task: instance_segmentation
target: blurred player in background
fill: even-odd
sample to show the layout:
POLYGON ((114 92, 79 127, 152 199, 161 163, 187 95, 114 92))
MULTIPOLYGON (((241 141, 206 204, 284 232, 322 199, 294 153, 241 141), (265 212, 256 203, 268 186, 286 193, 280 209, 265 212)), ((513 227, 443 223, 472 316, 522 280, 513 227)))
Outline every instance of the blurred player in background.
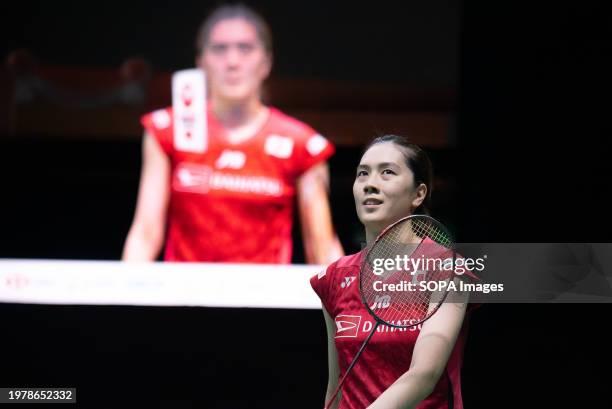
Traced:
POLYGON ((334 152, 334 147, 324 138, 307 125, 273 108, 263 104, 260 97, 262 83, 269 75, 272 64, 272 38, 268 25, 257 13, 243 5, 226 5, 215 9, 202 24, 197 37, 197 64, 206 74, 208 89, 207 109, 208 147, 203 153, 181 151, 175 147, 173 132, 173 113, 171 107, 146 114, 141 121, 144 127, 143 163, 135 216, 124 247, 122 259, 129 261, 151 261, 157 259, 165 240, 166 244, 164 259, 168 261, 189 261, 287 263, 291 261, 292 243, 291 239, 293 199, 297 197, 307 263, 327 264, 344 254, 333 229, 327 193, 329 176, 326 161, 334 152))

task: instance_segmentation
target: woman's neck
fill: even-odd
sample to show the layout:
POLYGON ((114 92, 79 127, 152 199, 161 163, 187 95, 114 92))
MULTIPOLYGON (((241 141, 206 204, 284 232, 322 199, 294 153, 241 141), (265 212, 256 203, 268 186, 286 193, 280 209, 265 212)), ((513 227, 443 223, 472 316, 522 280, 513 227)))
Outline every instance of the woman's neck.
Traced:
POLYGON ((231 144, 240 144, 254 137, 259 131, 267 120, 269 110, 261 102, 258 98, 253 98, 241 103, 229 103, 221 101, 218 99, 212 99, 212 109, 217 119, 225 130, 227 141, 231 144))
POLYGON ((257 119, 261 114, 265 107, 258 98, 251 98, 239 103, 224 101, 217 98, 212 98, 212 109, 216 117, 226 130, 231 130, 238 129, 247 126, 257 119))
POLYGON ((380 230, 374 231, 369 229, 365 229, 366 237, 366 242, 368 246, 372 244, 378 236, 382 230, 380 230))
MULTIPOLYGON (((417 235, 418 229, 408 222, 404 222, 401 228, 402 236, 402 240, 408 240, 407 242, 416 244, 420 243, 424 239, 418 233, 417 235)), ((375 225, 377 226, 370 225, 365 228, 366 240, 368 246, 372 244, 385 229, 392 224, 396 223, 398 221, 394 221, 385 225, 375 225)), ((413 215, 411 213, 407 215, 413 215)))

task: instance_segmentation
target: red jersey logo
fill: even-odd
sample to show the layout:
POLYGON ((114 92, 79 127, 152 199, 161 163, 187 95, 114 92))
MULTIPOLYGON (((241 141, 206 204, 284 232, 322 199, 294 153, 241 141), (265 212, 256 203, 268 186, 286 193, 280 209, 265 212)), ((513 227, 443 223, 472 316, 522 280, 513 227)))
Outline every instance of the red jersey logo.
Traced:
POLYGON ((335 317, 336 333, 335 338, 351 337, 353 338, 357 337, 358 332, 360 323, 362 317, 357 315, 339 315, 335 317))

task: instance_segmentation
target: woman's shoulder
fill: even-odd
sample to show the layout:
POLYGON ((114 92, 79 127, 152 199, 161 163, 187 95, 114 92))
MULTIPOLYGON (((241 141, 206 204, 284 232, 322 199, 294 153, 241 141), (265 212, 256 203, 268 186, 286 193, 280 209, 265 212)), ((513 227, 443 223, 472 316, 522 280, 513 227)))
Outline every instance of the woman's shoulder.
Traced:
POLYGON ((338 259, 326 267, 319 275, 326 275, 330 278, 334 276, 337 270, 353 269, 358 270, 360 267, 363 259, 364 251, 360 251, 360 252, 348 255, 343 256, 338 259))
POLYGON ((171 126, 173 122, 173 111, 172 107, 167 107, 163 108, 160 108, 146 113, 141 116, 141 121, 142 125, 150 131, 162 131, 167 129, 171 129, 171 126))
POLYGON ((364 250, 354 254, 343 256, 309 279, 312 287, 322 301, 328 312, 333 312, 335 303, 338 297, 338 291, 346 286, 345 280, 350 280, 349 284, 357 277, 364 250))
POLYGON ((288 136, 297 137, 307 137, 317 132, 313 128, 304 122, 283 112, 275 107, 268 107, 270 111, 270 124, 274 129, 275 132, 283 133, 288 136))
POLYGON ((358 267, 361 265, 365 252, 366 251, 362 250, 358 252, 353 254, 343 256, 336 261, 336 269, 341 267, 345 268, 350 267, 358 267))

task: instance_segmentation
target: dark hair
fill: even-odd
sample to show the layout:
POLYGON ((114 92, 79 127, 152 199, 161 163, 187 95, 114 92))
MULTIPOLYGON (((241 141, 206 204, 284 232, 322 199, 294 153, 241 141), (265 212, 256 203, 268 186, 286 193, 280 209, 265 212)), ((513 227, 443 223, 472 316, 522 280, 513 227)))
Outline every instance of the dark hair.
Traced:
POLYGON ((369 143, 364 150, 364 153, 373 146, 382 143, 391 142, 400 147, 406 159, 406 164, 413 173, 415 185, 425 184, 427 188, 427 193, 425 198, 421 205, 415 210, 414 214, 430 214, 431 197, 433 188, 433 170, 431 160, 425 151, 419 146, 410 142, 408 138, 401 136, 388 134, 376 138, 369 143))
POLYGON ((262 16, 249 7, 243 4, 226 4, 218 7, 209 14, 200 26, 196 39, 196 55, 200 56, 209 39, 211 31, 216 24, 222 21, 230 19, 244 19, 255 27, 258 36, 268 54, 272 55, 272 35, 269 26, 262 16))

